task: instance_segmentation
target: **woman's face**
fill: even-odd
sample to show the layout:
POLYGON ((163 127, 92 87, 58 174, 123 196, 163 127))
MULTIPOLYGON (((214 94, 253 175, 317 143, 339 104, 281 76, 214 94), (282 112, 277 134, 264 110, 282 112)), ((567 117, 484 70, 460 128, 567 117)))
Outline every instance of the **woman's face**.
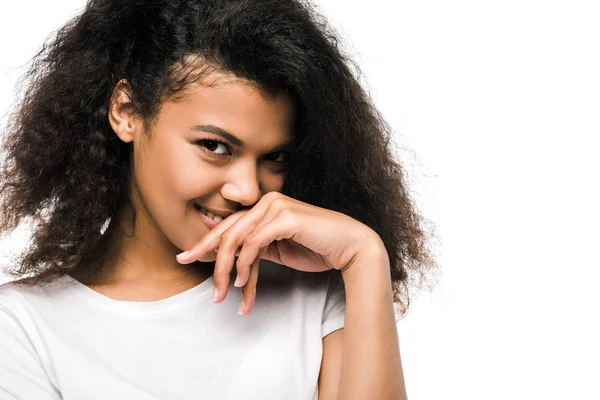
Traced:
MULTIPOLYGON (((254 205, 267 192, 281 190, 284 178, 283 170, 293 138, 292 127, 294 112, 292 101, 284 93, 274 98, 266 98, 254 87, 242 80, 228 80, 209 88, 196 83, 186 89, 184 98, 176 102, 168 101, 163 104, 149 135, 138 126, 133 137, 133 169, 132 197, 139 217, 147 219, 135 229, 147 229, 142 234, 154 243, 163 242, 167 249, 177 252, 189 249, 209 231, 194 204, 231 213, 254 205)), ((217 255, 212 252, 201 261, 214 261, 217 255)))

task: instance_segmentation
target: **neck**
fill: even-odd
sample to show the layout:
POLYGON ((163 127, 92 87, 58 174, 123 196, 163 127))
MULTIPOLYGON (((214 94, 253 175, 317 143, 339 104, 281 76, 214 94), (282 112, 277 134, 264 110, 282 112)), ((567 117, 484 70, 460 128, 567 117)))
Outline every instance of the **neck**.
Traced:
POLYGON ((124 210, 118 217, 112 219, 95 250, 86 255, 70 275, 84 284, 98 286, 117 286, 134 284, 144 286, 162 288, 172 287, 191 286, 201 283, 213 273, 214 267, 214 262, 203 263, 198 261, 194 263, 183 265, 176 262, 175 255, 178 251, 172 244, 165 245, 158 240, 155 235, 144 235, 140 232, 152 232, 148 229, 144 229, 145 222, 138 217, 135 230, 131 223, 131 212, 124 210))

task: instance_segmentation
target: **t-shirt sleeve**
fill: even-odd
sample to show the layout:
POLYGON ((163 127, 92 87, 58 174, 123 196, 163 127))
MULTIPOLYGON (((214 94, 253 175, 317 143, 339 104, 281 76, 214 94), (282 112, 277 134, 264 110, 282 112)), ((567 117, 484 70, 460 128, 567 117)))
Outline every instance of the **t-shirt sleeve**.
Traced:
POLYGON ((8 400, 34 399, 39 400, 62 400, 60 392, 56 389, 49 379, 42 366, 37 353, 21 324, 9 313, 0 307, 0 398, 8 400))
POLYGON ((344 327, 346 303, 343 281, 330 278, 328 283, 327 292, 323 314, 322 323, 322 338, 335 331, 344 327))

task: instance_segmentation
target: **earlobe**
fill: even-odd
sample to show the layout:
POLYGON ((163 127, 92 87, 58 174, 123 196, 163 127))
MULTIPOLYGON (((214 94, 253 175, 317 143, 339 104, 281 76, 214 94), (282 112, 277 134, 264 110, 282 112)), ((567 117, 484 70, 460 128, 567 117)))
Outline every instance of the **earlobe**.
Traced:
POLYGON ((121 79, 115 86, 109 103, 108 116, 109 122, 117 136, 124 142, 128 143, 133 141, 136 127, 135 115, 133 110, 130 93, 130 87, 128 83, 125 79, 121 79))

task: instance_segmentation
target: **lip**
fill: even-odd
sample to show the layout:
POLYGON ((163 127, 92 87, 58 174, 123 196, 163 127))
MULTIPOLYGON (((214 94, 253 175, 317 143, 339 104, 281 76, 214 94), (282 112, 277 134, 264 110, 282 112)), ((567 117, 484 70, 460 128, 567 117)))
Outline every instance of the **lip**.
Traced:
POLYGON ((227 217, 235 212, 236 211, 223 210, 215 208, 208 207, 200 204, 195 203, 195 205, 204 209, 216 215, 223 217, 223 219, 227 218, 227 217))
POLYGON ((205 225, 209 230, 215 227, 218 223, 211 218, 204 214, 196 207, 194 207, 195 212, 199 215, 205 225))

